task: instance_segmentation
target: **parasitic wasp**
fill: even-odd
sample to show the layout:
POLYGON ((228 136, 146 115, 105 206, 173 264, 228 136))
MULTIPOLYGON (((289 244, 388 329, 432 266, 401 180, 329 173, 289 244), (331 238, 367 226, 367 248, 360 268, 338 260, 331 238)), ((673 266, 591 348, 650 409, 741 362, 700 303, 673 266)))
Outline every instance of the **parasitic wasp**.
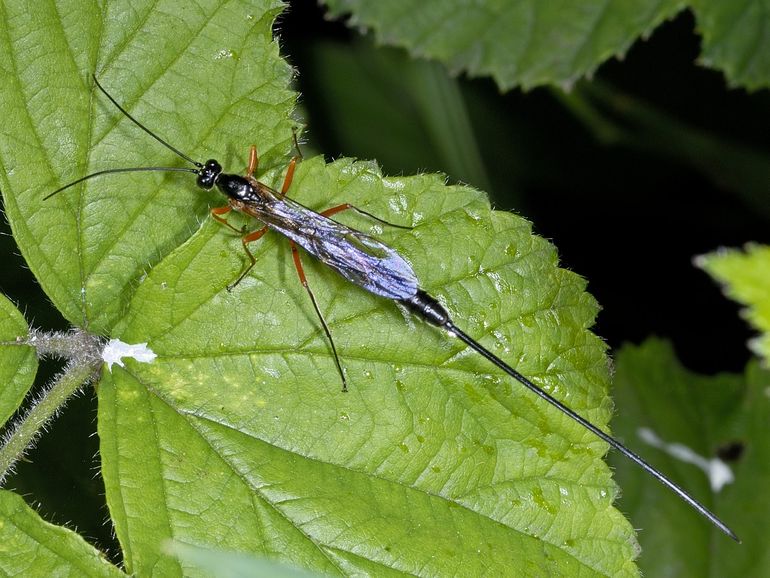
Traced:
POLYGON ((212 218, 240 234, 243 246, 249 261, 229 290, 245 278, 257 261, 247 246, 272 229, 289 239, 292 256, 301 284, 306 289, 330 345, 337 370, 346 391, 347 383, 331 333, 307 281, 299 255, 298 246, 354 284, 376 295, 395 301, 429 324, 440 328, 461 341, 543 400, 568 416, 635 463, 673 492, 733 540, 740 541, 733 531, 715 515, 683 489, 628 448, 555 398, 509 365, 459 328, 439 301, 420 288, 416 274, 406 260, 393 249, 375 238, 335 221, 329 217, 346 210, 353 210, 387 225, 396 226, 346 202, 318 213, 285 196, 293 179, 297 156, 291 159, 280 192, 256 180, 254 176, 258 166, 256 146, 251 146, 247 171, 244 176, 224 172, 220 163, 212 158, 201 164, 162 139, 139 122, 118 103, 94 77, 95 85, 128 119, 164 146, 195 167, 138 167, 107 169, 89 174, 66 185, 47 195, 45 200, 81 182, 103 175, 141 171, 185 172, 195 174, 197 186, 207 191, 217 188, 227 199, 227 205, 210 209, 212 218), (225 216, 232 211, 237 211, 259 220, 264 226, 247 234, 230 224, 225 216))

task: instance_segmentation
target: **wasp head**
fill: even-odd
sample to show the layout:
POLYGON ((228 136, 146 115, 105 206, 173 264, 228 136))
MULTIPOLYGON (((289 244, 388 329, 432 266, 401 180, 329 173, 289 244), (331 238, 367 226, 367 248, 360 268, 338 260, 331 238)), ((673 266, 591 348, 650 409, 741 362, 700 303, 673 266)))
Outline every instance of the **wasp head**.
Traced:
POLYGON ((210 190, 215 184, 222 171, 222 167, 215 159, 209 159, 198 171, 198 178, 197 176, 196 184, 203 189, 210 190))

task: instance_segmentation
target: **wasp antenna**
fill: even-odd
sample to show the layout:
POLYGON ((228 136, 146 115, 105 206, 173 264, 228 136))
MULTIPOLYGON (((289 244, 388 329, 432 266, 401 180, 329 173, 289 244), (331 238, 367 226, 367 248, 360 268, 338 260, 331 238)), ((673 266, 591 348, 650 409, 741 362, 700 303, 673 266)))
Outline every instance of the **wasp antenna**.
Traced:
POLYGON ((199 168, 203 168, 203 164, 193 159, 168 143, 150 130, 137 120, 122 107, 107 91, 99 82, 95 75, 91 75, 97 87, 112 103, 116 107, 130 120, 140 128, 164 146, 182 158, 199 168))
POLYGON ((108 169, 89 174, 65 185, 45 196, 42 200, 46 200, 63 191, 91 178, 109 174, 133 172, 149 172, 153 171, 160 172, 181 172, 198 173, 197 169, 177 167, 132 167, 128 168, 108 169))

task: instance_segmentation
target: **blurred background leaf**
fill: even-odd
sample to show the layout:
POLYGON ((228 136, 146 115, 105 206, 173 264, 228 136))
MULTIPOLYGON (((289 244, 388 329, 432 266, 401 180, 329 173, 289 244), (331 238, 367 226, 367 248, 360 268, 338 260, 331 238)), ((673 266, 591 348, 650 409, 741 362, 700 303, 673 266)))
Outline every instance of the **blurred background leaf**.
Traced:
POLYGON ((611 459, 618 483, 624 489, 617 506, 634 520, 644 554, 638 560, 643 575, 660 577, 745 576, 764 576, 770 573, 770 553, 765 545, 769 524, 770 499, 765 490, 770 482, 770 439, 767 434, 767 425, 770 421, 770 373, 753 361, 742 374, 699 375, 685 369, 678 361, 669 343, 659 339, 649 339, 639 346, 625 346, 618 353, 614 393, 617 411, 612 423, 615 433, 648 456, 651 463, 668 474, 730 523, 743 542, 740 546, 725 541, 694 512, 654 480, 615 455, 611 459), (716 468, 728 467, 736 479, 720 488, 711 486, 704 470, 669 453, 645 445, 646 436, 641 429, 646 429, 664 442, 681 444, 706 460, 719 459, 721 463, 708 463, 713 477, 716 468))
POLYGON ((743 251, 734 249, 724 249, 697 257, 696 264, 707 272, 724 287, 725 295, 748 307, 741 311, 742 315, 753 328, 760 331, 761 335, 750 340, 749 345, 752 351, 767 364, 770 358, 770 247, 753 244, 748 244, 743 251))
POLYGON ((88 543, 75 531, 46 522, 15 493, 0 489, 0 556, 3 574, 7 576, 42 576, 118 578, 126 575, 106 560, 102 553, 88 543))
POLYGON ((418 3, 402 0, 379 2, 375 0, 325 0, 335 17, 349 15, 351 26, 373 30, 379 43, 405 48, 414 57, 436 59, 454 73, 463 72, 471 76, 490 75, 504 91, 517 86, 527 89, 540 85, 569 86, 579 78, 590 74, 609 57, 622 57, 633 43, 649 36, 659 24, 689 6, 693 10, 704 41, 701 63, 721 69, 732 84, 754 89, 767 86, 770 73, 770 37, 767 32, 770 17, 762 0, 751 0, 740 3, 715 0, 611 2, 596 0, 571 0, 544 3, 531 0, 482 0, 470 3, 459 0, 429 0, 418 3))
POLYGON ((743 2, 724 2, 720 0, 692 0, 691 5, 697 17, 698 28, 703 37, 703 51, 699 59, 700 63, 723 71, 730 85, 734 87, 745 87, 749 89, 767 88, 770 84, 770 35, 768 31, 770 20, 770 13, 762 0, 750 0, 743 2))
POLYGON ((261 558, 245 555, 241 553, 218 550, 210 550, 179 542, 172 542, 166 547, 167 551, 194 566, 207 570, 219 578, 322 578, 323 575, 309 572, 261 558))
POLYGON ((26 321, 20 311, 4 296, 0 294, 0 429, 15 412, 34 381, 38 366, 38 360, 33 348, 18 341, 28 338, 28 327, 26 321))
POLYGON ((646 0, 630 3, 595 0, 550 2, 544 3, 531 0, 486 0, 470 3, 459 0, 429 0, 416 3, 405 0, 378 2, 374 0, 326 0, 332 14, 339 16, 350 13, 350 25, 374 29, 379 42, 406 48, 413 56, 439 60, 452 72, 467 72, 470 76, 491 75, 503 90, 518 86, 528 88, 544 84, 570 85, 578 78, 592 71, 608 57, 622 55, 639 36, 648 34, 662 20, 673 15, 681 5, 680 0, 646 0))

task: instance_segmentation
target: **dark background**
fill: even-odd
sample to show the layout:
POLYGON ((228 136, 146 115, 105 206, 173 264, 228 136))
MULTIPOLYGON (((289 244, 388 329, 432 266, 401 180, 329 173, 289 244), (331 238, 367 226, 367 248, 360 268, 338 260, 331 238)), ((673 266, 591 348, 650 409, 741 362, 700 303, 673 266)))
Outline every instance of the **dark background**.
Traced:
MULTIPOLYGON (((307 151, 321 151, 329 160, 343 155, 378 159, 386 174, 409 174, 419 171, 438 171, 487 191, 498 209, 512 210, 532 221, 536 232, 554 242, 565 266, 588 279, 588 289, 603 307, 595 330, 613 348, 654 335, 669 338, 685 366, 700 372, 741 371, 750 356, 745 343, 752 336, 734 303, 727 300, 709 277, 692 265, 692 257, 721 247, 770 241, 767 224, 770 203, 735 179, 738 165, 753 154, 767 156, 770 101, 766 92, 752 95, 728 88, 721 73, 696 66, 700 43, 692 14, 685 12, 662 26, 646 41, 637 42, 622 61, 613 60, 602 65, 591 81, 578 83, 570 95, 549 88, 501 93, 491 80, 450 76, 439 66, 411 60, 400 50, 380 48, 339 22, 328 22, 315 0, 294 1, 277 23, 283 53, 297 69, 307 151), (609 124, 587 122, 574 112, 577 105, 589 102, 609 124), (465 155, 453 160, 440 150, 455 134, 465 155), (445 107, 433 94, 455 95, 454 107, 445 107), (451 129, 465 120, 473 135, 451 129)), ((90 390, 70 404, 8 484, 40 507, 47 520, 72 525, 117 558, 119 550, 111 532, 98 471, 95 400, 90 390)), ((2 237, 6 265, 0 287, 26 314, 29 321, 41 329, 65 329, 66 325, 41 292, 7 235, 2 237)), ((57 369, 58 363, 46 362, 41 371, 41 379, 57 369)))

